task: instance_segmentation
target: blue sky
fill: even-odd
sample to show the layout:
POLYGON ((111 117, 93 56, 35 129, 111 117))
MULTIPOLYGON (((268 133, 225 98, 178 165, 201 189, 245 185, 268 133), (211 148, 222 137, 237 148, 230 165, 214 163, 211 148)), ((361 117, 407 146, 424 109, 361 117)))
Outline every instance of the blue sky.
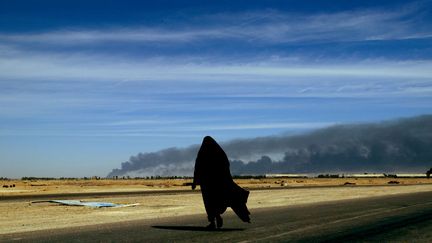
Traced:
POLYGON ((134 154, 175 146, 180 147, 200 143, 203 136, 212 135, 219 141, 284 133, 297 133, 334 124, 376 121, 432 113, 432 1, 158 1, 154 4, 143 1, 15 1, 3 0, 0 4, 0 176, 12 177, 33 176, 79 176, 104 175, 134 154))

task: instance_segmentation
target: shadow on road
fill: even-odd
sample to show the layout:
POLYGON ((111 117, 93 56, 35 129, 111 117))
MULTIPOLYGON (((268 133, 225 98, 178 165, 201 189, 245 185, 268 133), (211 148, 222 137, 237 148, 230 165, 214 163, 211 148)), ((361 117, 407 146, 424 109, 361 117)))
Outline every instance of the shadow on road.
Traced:
POLYGON ((221 232, 238 231, 242 231, 245 229, 237 228, 229 228, 211 229, 206 228, 208 227, 200 226, 152 226, 153 228, 170 230, 189 231, 200 231, 217 232, 221 232))

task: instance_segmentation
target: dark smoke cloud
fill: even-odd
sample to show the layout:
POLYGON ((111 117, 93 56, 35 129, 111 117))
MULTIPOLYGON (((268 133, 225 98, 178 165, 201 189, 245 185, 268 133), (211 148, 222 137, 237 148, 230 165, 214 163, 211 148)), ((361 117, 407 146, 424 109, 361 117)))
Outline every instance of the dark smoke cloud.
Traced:
MULTIPOLYGON (((275 136, 236 140, 222 144, 231 161, 231 168, 232 174, 296 173, 333 172, 350 172, 373 171, 389 172, 396 171, 422 171, 432 165, 432 114, 417 117, 380 123, 364 124, 338 125, 313 131, 307 134, 295 136, 275 136)), ((122 175, 191 175, 193 170, 193 163, 200 145, 194 145, 186 148, 171 148, 152 153, 140 153, 122 164, 120 169, 115 169, 107 176, 122 175)))
POLYGON ((120 169, 114 169, 107 177, 115 176, 132 175, 143 176, 162 175, 160 176, 179 175, 190 175, 191 173, 192 164, 199 149, 199 145, 194 145, 186 148, 169 148, 155 152, 145 153, 139 153, 138 155, 130 157, 129 161, 123 162, 120 169))

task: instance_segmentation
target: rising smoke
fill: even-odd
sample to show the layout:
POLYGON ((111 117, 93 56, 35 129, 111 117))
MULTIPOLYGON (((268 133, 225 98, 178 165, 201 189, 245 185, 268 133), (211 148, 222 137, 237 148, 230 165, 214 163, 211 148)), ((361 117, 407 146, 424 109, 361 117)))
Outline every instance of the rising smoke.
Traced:
MULTIPOLYGON (((417 117, 372 124, 361 124, 339 125, 317 130, 306 134, 294 136, 274 136, 235 140, 221 144, 231 161, 231 174, 300 173, 329 172, 359 172, 363 171, 386 172, 402 171, 411 172, 424 170, 432 165, 432 114, 417 117)), ((194 161, 200 145, 193 145, 186 148, 170 148, 150 153, 140 153, 121 164, 121 169, 113 169, 109 176, 143 176, 158 175, 162 176, 185 175, 192 175, 194 161)))

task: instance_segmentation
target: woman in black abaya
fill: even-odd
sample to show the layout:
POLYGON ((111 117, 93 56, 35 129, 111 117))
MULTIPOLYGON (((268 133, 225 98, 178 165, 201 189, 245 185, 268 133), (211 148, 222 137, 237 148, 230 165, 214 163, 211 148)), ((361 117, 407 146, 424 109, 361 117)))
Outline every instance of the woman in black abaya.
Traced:
POLYGON ((232 179, 229 167, 229 161, 226 154, 213 138, 206 136, 203 141, 196 159, 193 184, 191 189, 195 189, 196 185, 200 185, 202 193, 203 200, 210 224, 207 227, 211 229, 222 227, 223 223, 221 215, 226 211, 227 207, 231 207, 243 222, 250 222, 249 212, 246 205, 249 192, 238 186, 232 179))

